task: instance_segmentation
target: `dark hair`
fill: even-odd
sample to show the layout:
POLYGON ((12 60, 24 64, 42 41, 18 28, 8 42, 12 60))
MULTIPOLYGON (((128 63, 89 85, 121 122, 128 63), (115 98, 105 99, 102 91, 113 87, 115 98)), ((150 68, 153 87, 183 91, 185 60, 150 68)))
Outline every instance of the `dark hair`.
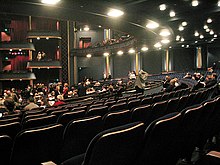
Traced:
POLYGON ((34 98, 33 97, 29 97, 29 102, 34 102, 34 98))

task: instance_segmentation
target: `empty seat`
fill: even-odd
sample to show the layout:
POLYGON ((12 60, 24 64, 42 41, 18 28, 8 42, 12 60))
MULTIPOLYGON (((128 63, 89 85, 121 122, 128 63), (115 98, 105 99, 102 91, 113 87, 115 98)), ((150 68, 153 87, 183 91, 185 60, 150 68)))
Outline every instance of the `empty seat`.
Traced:
POLYGON ((28 115, 34 115, 44 113, 46 111, 40 110, 29 110, 31 111, 27 111, 23 114, 23 118, 28 115))
POLYGON ((135 100, 128 101, 127 105, 129 110, 131 110, 131 109, 136 107, 140 105, 141 101, 140 99, 133 99, 135 100))
POLYGON ((152 102, 155 103, 161 101, 162 97, 163 96, 159 94, 154 96, 153 95, 152 102))
POLYGON ((17 164, 26 165, 30 164, 33 165, 38 165, 42 163, 43 162, 52 161, 56 163, 59 163, 59 152, 61 147, 61 143, 63 131, 63 126, 60 124, 54 124, 52 125, 48 125, 48 126, 29 129, 21 131, 16 137, 14 142, 12 155, 11 158, 11 165, 19 165, 17 164))
POLYGON ((16 122, 21 122, 21 119, 18 117, 13 117, 15 118, 10 118, 6 119, 2 118, 4 119, 0 119, 0 125, 3 124, 11 123, 16 122))
POLYGON ((127 103, 123 102, 121 103, 117 103, 113 105, 110 107, 109 106, 109 110, 110 112, 123 110, 126 109, 127 109, 127 103))
POLYGON ((97 107, 103 106, 103 103, 95 103, 97 104, 93 104, 89 106, 89 109, 97 107))
POLYGON ((50 113, 50 115, 55 115, 57 118, 62 114, 70 111, 67 109, 63 109, 61 110, 56 110, 50 113))
POLYGON ((108 114, 108 106, 98 106, 100 107, 91 108, 87 110, 86 115, 87 116, 91 116, 95 115, 104 116, 107 112, 108 114))
POLYGON ((31 128, 36 127, 43 126, 51 124, 56 123, 57 117, 54 115, 47 115, 49 116, 45 116, 37 118, 27 120, 21 125, 23 125, 23 129, 31 128))
POLYGON ((179 112, 181 111, 186 107, 188 99, 188 95, 184 95, 180 97, 179 101, 178 108, 177 108, 179 112))
POLYGON ((68 112, 64 113, 59 116, 57 120, 57 123, 61 124, 65 127, 70 121, 81 118, 85 116, 85 110, 74 110, 76 111, 68 112))
POLYGON ((132 109, 131 114, 132 112, 131 120, 132 118, 132 122, 140 121, 146 124, 147 127, 150 123, 152 111, 152 109, 151 105, 143 105, 141 106, 140 106, 136 108, 132 109))
POLYGON ((165 113, 167 106, 167 101, 162 101, 158 102, 152 105, 152 116, 151 121, 152 121, 161 117, 164 115, 165 115, 165 113))
POLYGON ((100 133, 94 138, 93 139, 87 149, 86 153, 82 155, 75 157, 65 161, 60 165, 81 165, 83 161, 83 165, 133 165, 135 164, 143 144, 144 130, 144 124, 142 123, 132 123, 130 124, 129 124, 118 127, 104 131, 100 133))
POLYGON ((138 165, 175 165, 177 162, 179 158, 179 134, 180 130, 181 114, 179 113, 173 113, 166 115, 156 120, 149 125, 145 132, 145 138, 144 142, 145 142, 143 150, 139 158, 138 165))
POLYGON ((153 100, 152 102, 152 97, 146 97, 141 100, 141 105, 150 104, 152 104, 153 100))
POLYGON ((104 103, 104 105, 109 107, 115 104, 117 102, 113 100, 114 101, 108 101, 104 103))
POLYGON ((10 159, 12 148, 12 139, 7 135, 1 135, 0 138, 0 153, 1 157, 0 164, 5 165, 9 165, 10 161, 10 159))
POLYGON ((173 98, 172 98, 168 100, 167 105, 166 114, 173 113, 174 112, 178 112, 178 110, 179 98, 177 97, 173 98))
POLYGON ((85 110, 86 111, 87 110, 87 106, 78 106, 80 107, 76 107, 71 110, 72 111, 85 110))
POLYGON ((1 124, 0 127, 0 135, 7 135, 11 137, 13 140, 16 135, 21 129, 22 128, 20 123, 18 122, 12 122, 14 123, 1 124))
POLYGON ((41 113, 39 114, 32 114, 25 116, 22 120, 22 122, 25 122, 27 120, 41 117, 46 116, 47 116, 47 113, 41 113))
POLYGON ((103 115, 104 126, 104 130, 105 129, 113 128, 114 127, 123 125, 129 123, 131 119, 131 112, 128 110, 123 110, 115 112, 111 112, 107 113, 104 117, 103 115))
POLYGON ((101 116, 91 116, 93 117, 88 117, 76 120, 74 120, 68 124, 66 128, 65 129, 63 137, 63 144, 61 152, 61 158, 63 161, 77 155, 82 154, 86 152, 86 149, 90 142, 96 135, 97 134, 103 130, 103 122, 101 116))

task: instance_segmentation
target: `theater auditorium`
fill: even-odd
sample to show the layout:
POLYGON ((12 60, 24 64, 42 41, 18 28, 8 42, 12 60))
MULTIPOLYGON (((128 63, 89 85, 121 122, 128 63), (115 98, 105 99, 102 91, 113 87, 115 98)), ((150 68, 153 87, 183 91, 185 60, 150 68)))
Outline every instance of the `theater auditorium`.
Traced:
POLYGON ((0 149, 0 165, 220 165, 220 22, 220 0, 214 0, 47 0, 0 0, 0 149))

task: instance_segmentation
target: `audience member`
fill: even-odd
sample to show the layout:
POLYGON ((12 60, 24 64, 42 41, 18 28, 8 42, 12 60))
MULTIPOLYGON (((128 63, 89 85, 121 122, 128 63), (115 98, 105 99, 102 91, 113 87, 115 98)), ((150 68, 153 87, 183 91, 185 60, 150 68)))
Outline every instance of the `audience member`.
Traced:
POLYGON ((34 98, 32 97, 30 97, 28 101, 28 105, 27 105, 23 108, 26 112, 28 110, 32 110, 34 108, 40 107, 38 105, 34 103, 34 98))

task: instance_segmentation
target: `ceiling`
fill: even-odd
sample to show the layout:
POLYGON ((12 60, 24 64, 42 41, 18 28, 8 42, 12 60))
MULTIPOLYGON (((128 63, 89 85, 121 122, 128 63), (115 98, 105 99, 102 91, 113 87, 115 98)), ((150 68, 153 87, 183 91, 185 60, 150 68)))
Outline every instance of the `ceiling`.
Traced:
POLYGON ((7 18, 11 14, 16 14, 49 17, 64 20, 71 20, 76 21, 81 25, 86 24, 95 28, 102 24, 102 28, 110 28, 127 33, 136 37, 140 45, 143 44, 149 45, 150 48, 152 46, 163 38, 159 34, 161 29, 168 28, 171 34, 168 38, 172 41, 164 47, 172 46, 173 47, 183 46, 189 45, 186 47, 196 46, 200 44, 208 44, 210 45, 218 43, 220 32, 220 7, 218 7, 218 0, 198 0, 200 4, 194 8, 191 4, 192 0, 64 0, 55 6, 46 6, 40 3, 40 0, 0 0, 1 4, 0 9, 0 14, 7 18), (107 13, 110 8, 117 8, 124 11, 124 15, 119 18, 111 18, 107 16, 107 13), (150 30, 146 28, 146 25, 149 20, 157 21, 161 26, 155 30, 150 30), (182 32, 178 30, 178 29, 184 20, 187 24, 182 32), (159 11, 159 5, 166 3, 167 9, 163 11, 159 11), (211 34, 204 29, 204 25, 207 25, 210 30, 213 30, 214 34, 211 34), (171 10, 175 11, 176 15, 172 18, 168 15, 171 10), (212 18, 212 23, 208 23, 206 22, 208 18, 212 18), (194 35, 195 31, 199 32, 199 36, 194 35), (176 40, 176 36, 179 36, 179 41, 176 40), (184 37, 184 41, 180 41, 184 37), (203 35, 203 39, 201 35, 203 35))

